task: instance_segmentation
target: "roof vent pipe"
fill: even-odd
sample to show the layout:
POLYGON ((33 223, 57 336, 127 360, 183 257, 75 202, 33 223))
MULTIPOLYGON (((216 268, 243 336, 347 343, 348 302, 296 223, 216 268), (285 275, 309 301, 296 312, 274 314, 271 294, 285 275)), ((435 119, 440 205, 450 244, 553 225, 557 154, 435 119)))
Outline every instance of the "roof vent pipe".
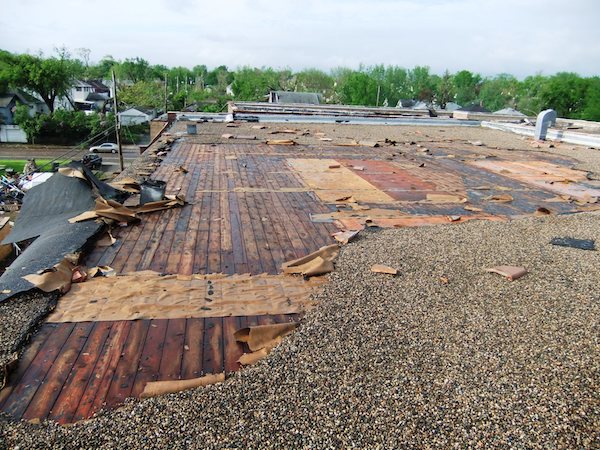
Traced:
POLYGON ((542 111, 538 114, 536 123, 535 132, 535 136, 534 134, 536 140, 545 140, 548 128, 552 125, 556 124, 557 115, 555 110, 550 109, 542 111))

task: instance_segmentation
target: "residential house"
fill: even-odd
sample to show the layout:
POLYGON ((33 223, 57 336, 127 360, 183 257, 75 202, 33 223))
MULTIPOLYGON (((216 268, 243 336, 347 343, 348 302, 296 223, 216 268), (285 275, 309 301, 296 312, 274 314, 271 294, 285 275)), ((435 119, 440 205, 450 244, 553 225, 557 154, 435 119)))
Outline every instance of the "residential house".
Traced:
POLYGON ((105 106, 107 102, 111 97, 111 91, 109 87, 100 80, 76 80, 66 98, 60 99, 59 103, 59 107, 65 109, 82 111, 91 113, 93 111, 101 111, 105 106))
POLYGON ((153 109, 135 108, 132 107, 122 112, 118 113, 121 125, 134 125, 148 122, 156 117, 156 110, 153 109))
POLYGON ((40 113, 49 113, 49 110, 47 106, 44 102, 29 94, 21 90, 14 91, 9 91, 4 94, 0 94, 0 123, 6 125, 14 125, 14 113, 18 105, 26 105, 29 109, 30 116, 40 113))

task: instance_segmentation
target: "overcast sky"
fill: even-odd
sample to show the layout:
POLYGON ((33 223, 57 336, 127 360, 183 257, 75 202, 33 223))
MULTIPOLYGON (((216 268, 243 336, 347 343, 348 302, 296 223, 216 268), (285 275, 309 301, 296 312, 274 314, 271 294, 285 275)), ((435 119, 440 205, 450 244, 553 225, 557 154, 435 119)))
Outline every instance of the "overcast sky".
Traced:
POLYGON ((298 69, 313 67, 328 69, 339 66, 357 68, 360 63, 395 65, 411 68, 417 65, 429 65, 434 73, 467 69, 486 75, 509 73, 522 77, 540 72, 547 75, 560 71, 573 71, 585 76, 600 75, 600 0, 258 0, 203 1, 199 0, 105 0, 99 2, 67 0, 3 0, 0 17, 0 48, 16 53, 41 51, 50 55, 54 47, 65 46, 75 54, 78 47, 91 49, 91 61, 97 61, 107 54, 119 59, 139 56, 154 64, 191 67, 202 63, 211 68, 223 64, 233 68, 246 65, 298 69))

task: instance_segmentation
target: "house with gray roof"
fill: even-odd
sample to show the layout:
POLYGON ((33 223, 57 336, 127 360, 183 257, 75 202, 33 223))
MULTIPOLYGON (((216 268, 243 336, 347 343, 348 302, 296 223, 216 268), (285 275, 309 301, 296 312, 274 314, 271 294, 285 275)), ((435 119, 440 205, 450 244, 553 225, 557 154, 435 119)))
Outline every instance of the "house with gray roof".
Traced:
POLYGON ((0 123, 7 125, 14 125, 14 115, 17 105, 26 105, 29 109, 29 114, 32 116, 39 113, 48 113, 49 111, 47 106, 44 102, 29 94, 21 90, 14 91, 9 91, 3 94, 0 94, 0 123))

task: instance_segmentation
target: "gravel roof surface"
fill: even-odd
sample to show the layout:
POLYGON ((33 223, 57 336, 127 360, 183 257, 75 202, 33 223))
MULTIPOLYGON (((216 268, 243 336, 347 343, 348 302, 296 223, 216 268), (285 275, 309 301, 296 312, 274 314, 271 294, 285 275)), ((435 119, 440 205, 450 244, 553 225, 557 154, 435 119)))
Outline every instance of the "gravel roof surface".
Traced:
MULTIPOLYGON (((15 356, 29 340, 30 334, 34 332, 40 320, 46 316, 54 307, 58 296, 55 294, 48 294, 40 291, 32 290, 32 291, 20 294, 6 301, 0 303, 0 367, 2 368, 13 360, 15 356)), ((2 381, 3 374, 0 372, 0 386, 2 381)))
POLYGON ((97 418, 67 427, 45 424, 12 423, 0 416, 0 424, 7 446, 26 448, 145 448, 243 448, 412 447, 452 447, 591 448, 600 444, 600 379, 599 375, 600 253, 550 245, 550 239, 557 236, 600 240, 599 215, 584 213, 571 216, 532 218, 505 223, 471 222, 456 225, 363 232, 359 239, 344 248, 317 307, 307 315, 300 329, 258 365, 238 372, 221 385, 140 401, 133 401, 117 411, 100 414, 97 418), (484 269, 497 265, 523 265, 530 273, 512 283, 484 269), (369 267, 377 262, 399 268, 399 276, 372 273, 369 267))

